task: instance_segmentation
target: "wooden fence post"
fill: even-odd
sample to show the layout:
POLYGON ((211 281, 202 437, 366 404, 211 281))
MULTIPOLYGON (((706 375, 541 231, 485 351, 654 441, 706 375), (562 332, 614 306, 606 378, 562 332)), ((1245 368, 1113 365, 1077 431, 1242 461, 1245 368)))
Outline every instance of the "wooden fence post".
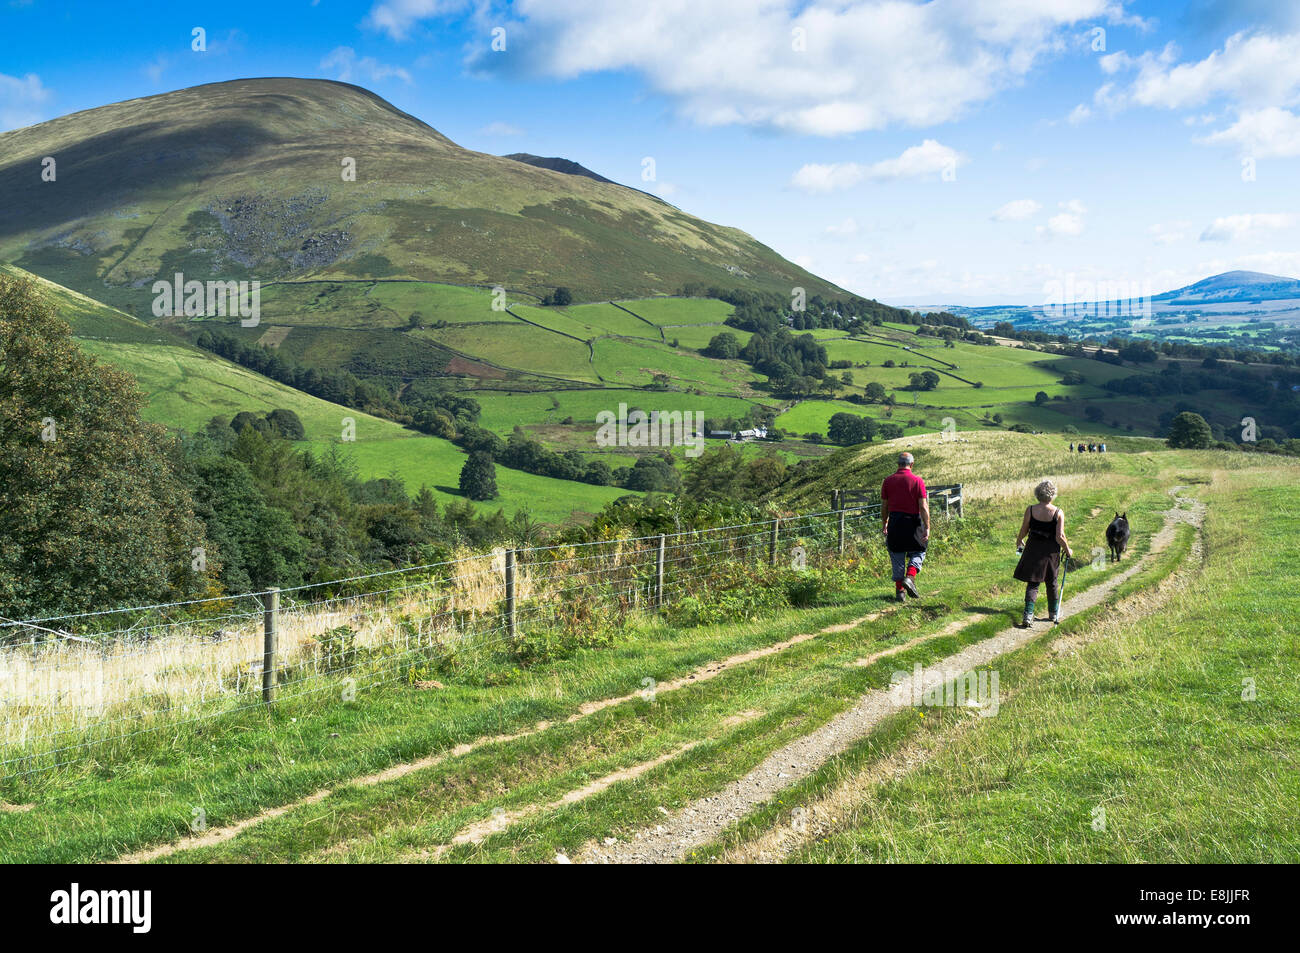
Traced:
POLYGON ((665 556, 666 546, 666 535, 661 534, 658 539, 656 563, 655 609, 662 609, 664 601, 665 556))
POLYGON ((841 556, 845 553, 846 543, 846 516, 845 511, 841 509, 838 513, 838 552, 841 556))
POLYGON ((956 484, 957 500, 957 505, 956 507, 958 516, 964 518, 964 499, 963 484, 956 484))
POLYGON ((775 567, 777 563, 777 557, 780 519, 776 517, 773 521, 769 545, 769 553, 771 566, 775 567))
POLYGON ((516 634, 516 553, 514 549, 506 549, 505 555, 505 625, 507 637, 513 639, 516 634))
POLYGON ((280 592, 279 588, 271 588, 263 594, 264 612, 264 642, 262 680, 262 692, 263 702, 268 705, 274 702, 276 687, 277 628, 280 592))

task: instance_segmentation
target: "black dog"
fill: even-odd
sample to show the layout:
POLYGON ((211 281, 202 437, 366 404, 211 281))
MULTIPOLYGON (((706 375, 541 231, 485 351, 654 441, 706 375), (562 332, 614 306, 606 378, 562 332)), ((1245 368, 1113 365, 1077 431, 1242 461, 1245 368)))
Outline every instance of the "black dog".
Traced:
POLYGON ((1106 536, 1111 556, 1116 561, 1120 561, 1130 539, 1130 529, 1126 512, 1122 514, 1117 513, 1114 519, 1106 529, 1106 536))

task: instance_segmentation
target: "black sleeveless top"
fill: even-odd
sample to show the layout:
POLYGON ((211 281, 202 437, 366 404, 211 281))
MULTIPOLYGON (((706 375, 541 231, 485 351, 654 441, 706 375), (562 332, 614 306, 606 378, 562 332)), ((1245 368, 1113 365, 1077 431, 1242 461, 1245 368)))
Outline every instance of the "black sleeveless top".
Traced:
POLYGON ((1051 520, 1039 520, 1034 516, 1030 506, 1029 511, 1030 522, 1028 535, 1052 544, 1059 549, 1056 537, 1056 524, 1060 513, 1059 508, 1051 520))

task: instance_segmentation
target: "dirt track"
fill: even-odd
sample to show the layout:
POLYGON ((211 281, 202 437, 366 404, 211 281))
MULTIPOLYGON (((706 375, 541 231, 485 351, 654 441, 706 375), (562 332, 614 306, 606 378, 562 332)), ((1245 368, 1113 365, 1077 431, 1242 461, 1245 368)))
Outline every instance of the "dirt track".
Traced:
MULTIPOLYGON (((753 772, 716 795, 702 798, 667 817, 664 822, 613 844, 589 844, 576 854, 575 861, 589 863, 662 863, 682 860, 692 849, 715 839, 727 828, 867 735, 899 706, 894 690, 881 689, 864 694, 855 706, 813 732, 794 741, 769 756, 753 772)), ((896 690, 911 698, 964 673, 979 668, 1039 637, 1051 629, 1040 622, 1030 629, 1008 628, 990 638, 970 646, 931 667, 900 682, 896 690)), ((1199 526, 1205 507, 1193 500, 1176 495, 1183 487, 1174 487, 1175 506, 1166 512, 1163 526, 1153 538, 1149 552, 1120 573, 1065 603, 1063 610, 1071 615, 1100 604, 1119 586, 1170 545, 1180 522, 1199 526)))

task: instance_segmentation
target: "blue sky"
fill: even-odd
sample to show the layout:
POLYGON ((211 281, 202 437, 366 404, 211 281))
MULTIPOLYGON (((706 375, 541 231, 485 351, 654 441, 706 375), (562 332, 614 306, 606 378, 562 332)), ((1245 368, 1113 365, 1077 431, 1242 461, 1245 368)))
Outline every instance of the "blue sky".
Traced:
POLYGON ((869 0, 603 0, 439 0, 103 4, 0 0, 0 130, 107 103, 237 77, 280 75, 344 79, 371 89, 468 148, 494 153, 525 152, 569 157, 613 179, 655 192, 695 215, 744 229, 793 260, 856 292, 896 304, 1039 302, 1053 280, 1128 282, 1159 292, 1234 267, 1300 277, 1300 5, 1253 0, 1150 3, 1109 0, 869 0), (205 30, 206 51, 191 49, 195 27, 205 30), (646 157, 654 159, 654 181, 643 180, 646 157))

